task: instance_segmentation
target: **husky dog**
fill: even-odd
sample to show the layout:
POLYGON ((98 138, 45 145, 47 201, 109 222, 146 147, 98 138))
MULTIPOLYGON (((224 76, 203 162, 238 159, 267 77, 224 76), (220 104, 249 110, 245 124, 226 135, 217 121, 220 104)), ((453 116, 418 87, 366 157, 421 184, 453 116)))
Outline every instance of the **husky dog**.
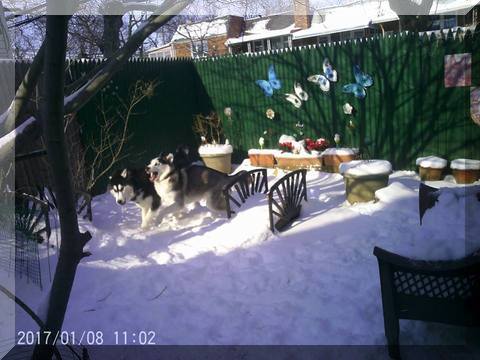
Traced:
POLYGON ((184 147, 180 147, 175 154, 169 154, 163 153, 158 157, 151 160, 146 170, 150 177, 150 181, 154 184, 155 190, 162 199, 162 215, 163 215, 181 210, 186 204, 202 200, 206 200, 206 206, 213 211, 224 211, 226 208, 226 201, 222 192, 223 186, 229 182, 237 174, 230 176, 210 168, 200 165, 192 164, 188 157, 188 149, 184 147))
POLYGON ((134 169, 127 168, 118 170, 112 174, 109 179, 109 185, 110 191, 118 204, 123 205, 128 201, 133 201, 141 210, 141 214, 142 218, 141 227, 144 228, 148 227, 153 219, 158 215, 161 203, 161 199, 155 190, 154 186, 150 181, 144 169, 134 169))

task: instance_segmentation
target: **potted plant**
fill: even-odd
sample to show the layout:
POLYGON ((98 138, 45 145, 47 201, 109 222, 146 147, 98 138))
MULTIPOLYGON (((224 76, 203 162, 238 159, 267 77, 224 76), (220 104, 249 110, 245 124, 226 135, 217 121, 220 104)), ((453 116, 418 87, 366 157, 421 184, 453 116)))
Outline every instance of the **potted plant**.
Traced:
POLYGON ((279 140, 279 146, 282 152, 275 155, 277 166, 282 169, 291 170, 302 169, 302 168, 319 170, 321 168, 322 164, 320 153, 323 150, 328 147, 328 141, 322 138, 315 140, 308 138, 298 141, 292 136, 282 135, 279 140))
POLYGON ((392 172, 392 167, 389 161, 383 160, 355 160, 348 162, 343 162, 339 168, 339 172, 343 175, 346 189, 346 197, 349 203, 366 202, 374 200, 376 191, 387 186, 389 181, 389 176, 392 172))
POLYGON ((454 178, 455 176, 456 183, 461 184, 469 184, 473 183, 479 179, 480 175, 480 160, 468 159, 456 159, 451 162, 451 167, 454 178))
POLYGON ((442 179, 442 175, 444 170, 447 165, 447 160, 434 156, 429 156, 425 157, 421 157, 416 159, 416 165, 419 166, 419 174, 422 181, 437 181, 442 179))
POLYGON ((359 150, 354 148, 340 147, 340 143, 341 139, 339 134, 335 134, 334 139, 336 147, 328 148, 323 151, 321 155, 322 159, 322 170, 333 173, 339 173, 339 165, 343 162, 348 162, 359 158, 359 150))
POLYGON ((269 131, 264 131, 262 136, 258 139, 259 148, 255 149, 249 149, 248 152, 249 159, 252 166, 271 168, 275 167, 275 155, 281 152, 280 150, 274 149, 264 149, 266 140, 265 137, 268 135, 269 131))
POLYGON ((201 141, 201 145, 198 150, 199 154, 206 166, 224 173, 231 173, 231 156, 233 149, 228 140, 224 138, 223 129, 221 120, 215 112, 211 112, 209 115, 205 116, 201 114, 197 114, 194 119, 193 130, 196 134, 200 136, 201 141))

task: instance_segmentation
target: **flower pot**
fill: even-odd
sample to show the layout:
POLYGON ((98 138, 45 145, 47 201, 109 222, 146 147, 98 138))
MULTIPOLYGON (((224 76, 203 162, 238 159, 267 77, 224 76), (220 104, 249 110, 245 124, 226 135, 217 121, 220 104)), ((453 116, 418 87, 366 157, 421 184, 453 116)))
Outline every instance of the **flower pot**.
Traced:
POLYGON ((270 149, 250 149, 248 152, 250 163, 253 166, 271 168, 275 167, 275 155, 280 153, 280 150, 270 149))
POLYGON ((322 171, 334 173, 339 173, 339 165, 343 162, 347 162, 358 159, 359 156, 358 149, 346 148, 327 148, 322 154, 322 171))
POLYGON ((458 184, 469 184, 473 183, 479 179, 480 175, 480 160, 464 159, 456 159, 451 162, 451 167, 453 175, 455 179, 458 184))
POLYGON ((311 170, 320 170, 322 166, 322 162, 320 154, 298 154, 286 153, 283 153, 275 155, 275 159, 277 163, 277 167, 281 169, 288 170, 306 169, 311 170))
POLYGON ((443 172, 447 164, 447 160, 438 157, 432 156, 426 157, 421 157, 416 160, 416 165, 419 166, 419 174, 422 181, 438 181, 442 179, 443 172))
POLYGON ((199 149, 199 154, 203 161, 206 166, 213 169, 227 174, 231 172, 231 155, 234 149, 228 144, 224 145, 202 145, 199 149))
POLYGON ((340 167, 340 172, 344 176, 344 180, 346 189, 346 195, 347 201, 351 204, 359 202, 368 202, 375 199, 375 192, 380 189, 388 186, 389 178, 391 171, 391 166, 388 161, 378 160, 361 161, 357 160, 346 163, 343 163, 340 167))

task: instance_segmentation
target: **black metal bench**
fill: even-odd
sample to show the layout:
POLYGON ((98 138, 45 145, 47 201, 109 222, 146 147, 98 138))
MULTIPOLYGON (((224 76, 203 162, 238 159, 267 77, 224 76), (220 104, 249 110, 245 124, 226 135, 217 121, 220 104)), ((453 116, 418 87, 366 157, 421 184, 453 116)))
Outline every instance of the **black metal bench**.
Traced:
POLYGON ((480 327, 480 250, 460 260, 448 261, 428 261, 414 260, 400 256, 375 246, 373 254, 377 257, 379 267, 385 331, 390 358, 400 359, 399 342, 399 319, 419 320, 472 327, 480 327))
POLYGON ((302 199, 303 200, 307 201, 306 170, 304 169, 301 169, 291 172, 284 176, 272 186, 268 194, 270 227, 272 232, 276 230, 281 231, 285 229, 288 225, 300 215, 302 199), (275 221, 275 217, 279 218, 275 221))

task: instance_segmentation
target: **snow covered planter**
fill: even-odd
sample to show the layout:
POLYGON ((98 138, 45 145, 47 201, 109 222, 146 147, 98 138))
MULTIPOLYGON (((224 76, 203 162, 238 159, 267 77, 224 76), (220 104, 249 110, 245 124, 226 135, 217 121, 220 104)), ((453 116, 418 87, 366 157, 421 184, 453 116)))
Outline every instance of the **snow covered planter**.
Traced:
POLYGON ((451 168, 456 181, 459 184, 470 184, 474 182, 479 179, 480 175, 480 160, 464 159, 456 159, 451 162, 451 168))
POLYGON ((231 145, 226 140, 226 144, 209 144, 201 145, 198 151, 200 156, 207 167, 211 168, 224 173, 231 173, 231 156, 233 149, 231 145))
POLYGON ((367 202, 375 199, 375 192, 378 190, 387 186, 392 169, 391 165, 388 161, 382 160, 355 160, 353 161, 341 163, 339 167, 339 172, 343 175, 346 188, 346 197, 349 203, 363 202, 367 202))
POLYGON ((253 166, 271 168, 273 168, 275 164, 275 155, 282 153, 280 150, 270 149, 250 149, 248 152, 250 163, 253 166))
POLYGON ((421 157, 416 159, 416 165, 419 166, 419 174, 422 181, 437 181, 442 179, 442 175, 444 170, 447 165, 447 160, 434 156, 429 156, 425 157, 421 157))
POLYGON ((335 173, 339 173, 339 165, 344 162, 347 162, 358 159, 359 152, 358 149, 350 148, 329 148, 323 151, 321 155, 322 159, 322 170, 328 172, 335 173))
POLYGON ((320 154, 317 152, 312 151, 311 153, 306 153, 296 154, 287 152, 283 153, 279 153, 275 155, 275 158, 277 163, 277 167, 282 169, 289 170, 305 169, 309 170, 312 169, 316 170, 320 170, 322 166, 322 160, 320 154))

